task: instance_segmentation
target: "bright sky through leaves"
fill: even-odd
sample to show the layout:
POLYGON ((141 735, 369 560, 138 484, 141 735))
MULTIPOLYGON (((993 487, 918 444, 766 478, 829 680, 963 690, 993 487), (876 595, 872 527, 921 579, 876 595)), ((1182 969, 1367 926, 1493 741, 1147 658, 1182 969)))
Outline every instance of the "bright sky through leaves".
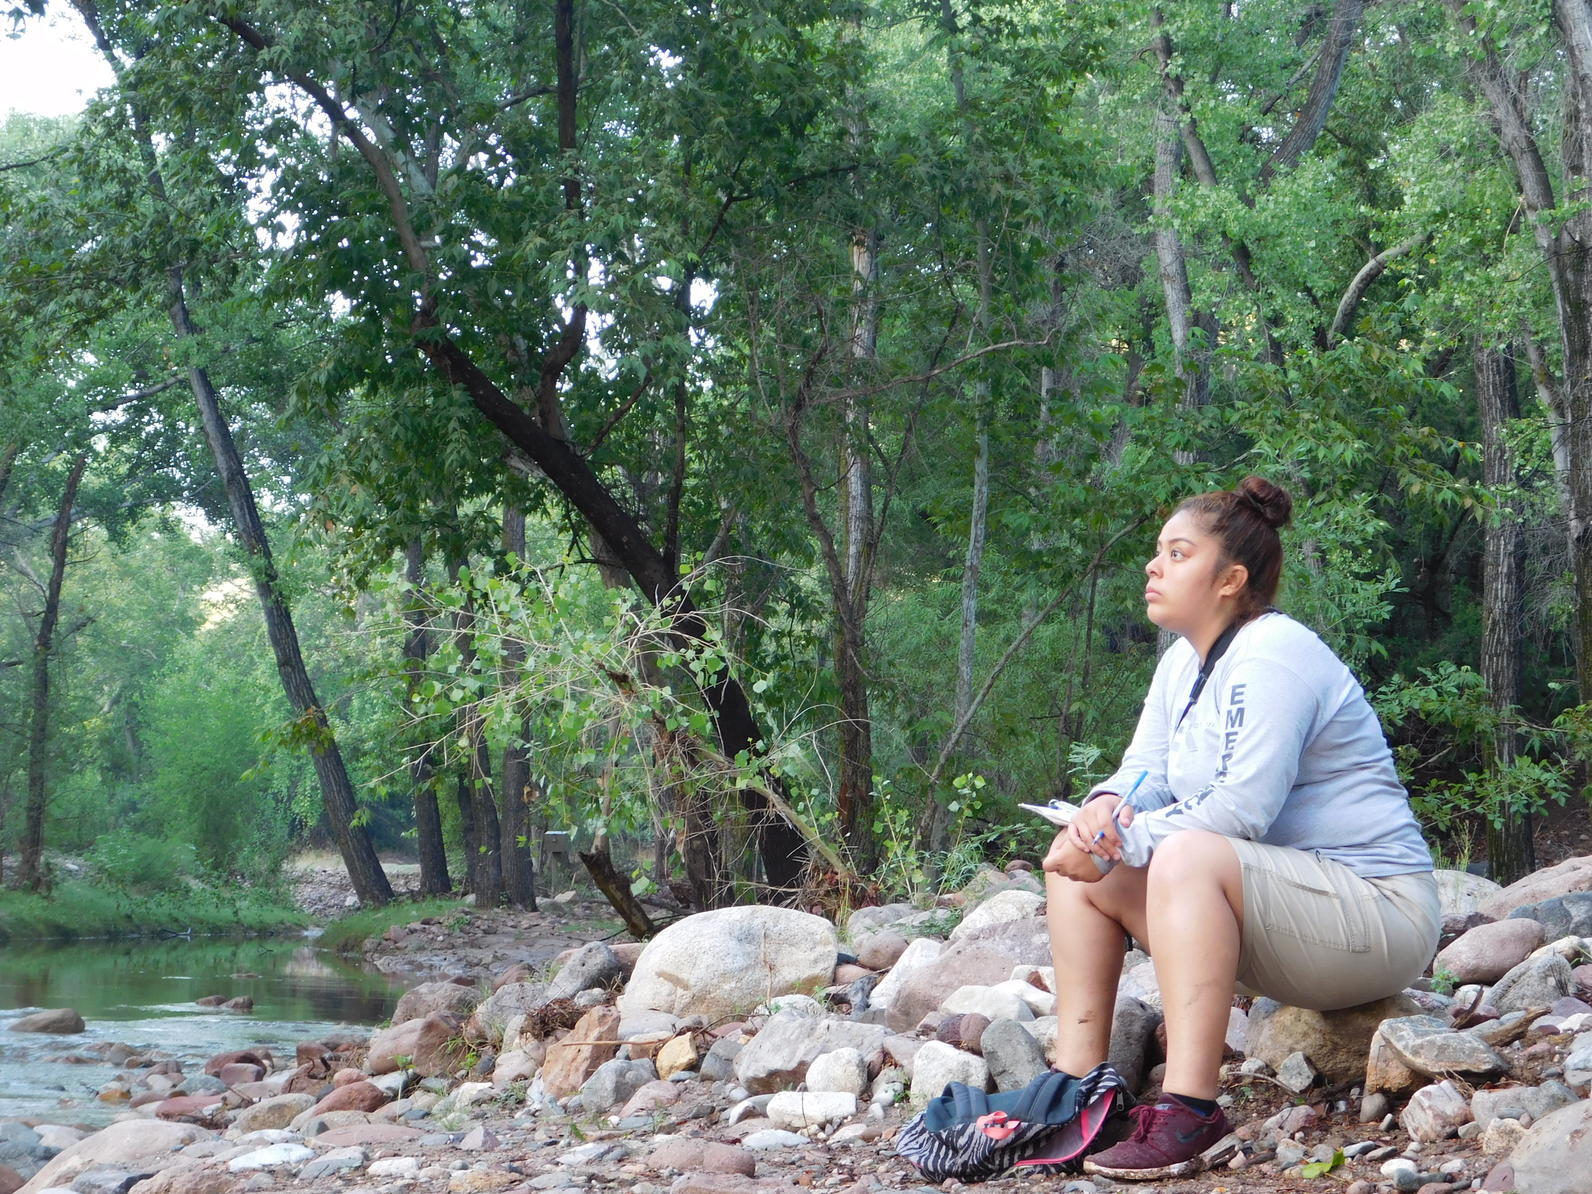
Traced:
POLYGON ((6 35, 0 36, 0 115, 21 112, 53 116, 78 112, 96 90, 111 83, 111 73, 99 56, 80 21, 60 11, 45 21, 28 21, 19 37, 9 36, 10 30, 0 24, 6 35))

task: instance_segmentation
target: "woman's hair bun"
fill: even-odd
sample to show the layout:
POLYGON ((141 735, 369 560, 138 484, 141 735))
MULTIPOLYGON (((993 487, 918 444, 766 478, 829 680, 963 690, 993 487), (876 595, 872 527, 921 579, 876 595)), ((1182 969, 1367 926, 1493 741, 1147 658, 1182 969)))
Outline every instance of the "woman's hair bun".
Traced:
POLYGON ((1257 475, 1249 475, 1237 486, 1235 491, 1239 499, 1252 507, 1259 516, 1272 528, 1285 527, 1291 520, 1292 500, 1288 492, 1268 480, 1257 475))

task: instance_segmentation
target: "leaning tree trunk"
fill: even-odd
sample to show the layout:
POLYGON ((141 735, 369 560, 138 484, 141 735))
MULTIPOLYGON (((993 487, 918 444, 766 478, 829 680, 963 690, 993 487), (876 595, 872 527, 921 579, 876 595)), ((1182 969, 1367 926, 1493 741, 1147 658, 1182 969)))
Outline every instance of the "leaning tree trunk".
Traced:
MULTIPOLYGON (((1481 672, 1500 723, 1486 746, 1490 770, 1501 771, 1514 762, 1519 744, 1513 721, 1520 696, 1522 650, 1519 613, 1523 597, 1524 545, 1516 499, 1502 501, 1494 519, 1486 526, 1484 544, 1481 672)), ((1510 350, 1478 345, 1474 352, 1477 401, 1483 435, 1484 482, 1495 491, 1518 484, 1515 459, 1506 432, 1519 417, 1515 364, 1510 350)), ((1503 809, 1500 820, 1489 822, 1486 830, 1492 880, 1507 885, 1535 869, 1531 819, 1527 809, 1503 809)))
POLYGON ((45 603, 32 653, 33 675, 27 790, 24 831, 20 847, 19 876, 22 888, 36 892, 44 890, 45 874, 42 863, 43 825, 47 802, 47 769, 49 706, 49 667, 65 570, 72 511, 88 455, 79 454, 69 472, 51 538, 51 570, 46 589, 45 603))
MULTIPOLYGON (((570 505, 592 526, 649 601, 672 616, 674 637, 682 646, 707 646, 710 628, 681 584, 676 564, 654 545, 638 519, 596 473, 588 459, 541 415, 556 406, 561 378, 584 344, 585 304, 576 303, 541 363, 537 414, 515 402, 449 333, 433 298, 424 291, 418 296, 410 328, 414 345, 449 383, 461 388, 484 419, 527 456, 570 505)), ((213 18, 256 54, 272 56, 274 70, 300 88, 367 164, 386 202, 395 239, 405 266, 422 279, 433 274, 427 245, 415 231, 402 180, 391 155, 369 138, 344 103, 281 51, 273 37, 236 16, 217 12, 213 18)), ((782 898, 791 899, 798 893, 810 850, 799 829, 779 812, 758 784, 737 793, 755 824, 766 881, 782 898)), ((727 758, 761 756, 766 736, 738 679, 725 667, 701 683, 700 693, 712 717, 720 750, 727 758)), ((578 88, 575 0, 554 0, 554 39, 559 142, 575 162, 578 88)), ((566 206, 577 217, 581 211, 581 182, 573 172, 564 182, 566 206)), ((766 785, 782 793, 783 779, 765 774, 766 785)))
MULTIPOLYGON (((435 743, 426 741, 419 744, 409 766, 420 872, 420 892, 434 895, 449 892, 451 886, 432 761, 435 743)), ((409 587, 404 615, 408 630, 403 651, 407 691, 412 698, 418 689, 425 661, 431 653, 432 639, 420 594, 424 576, 424 546, 418 534, 411 541, 407 549, 405 574, 409 587)))
MULTIPOLYGON (((249 482, 206 368, 191 364, 186 373, 199 411, 203 429, 226 495, 239 541, 249 558, 251 576, 260 603, 283 690, 297 718, 296 731, 309 748, 331 829, 358 899, 364 906, 390 903, 394 894, 366 831, 357 821, 356 796, 325 710, 318 699, 304 663, 290 608, 281 593, 270 547, 249 482)), ((181 271, 174 268, 169 272, 170 318, 178 338, 194 338, 199 335, 186 306, 181 271)))
MULTIPOLYGON (((218 399, 206 368, 192 364, 186 371, 208 445, 214 459, 240 543, 249 559, 251 575, 261 606, 284 692, 295 714, 297 733, 308 745, 333 834, 357 897, 363 905, 384 904, 392 899, 393 892, 366 831, 356 820, 357 801, 328 719, 307 674, 289 607, 278 591, 278 577, 251 488, 229 430, 220 413, 218 399)), ((150 189, 157 202, 165 203, 166 190, 152 137, 139 104, 129 100, 132 121, 150 189)), ((196 339, 200 335, 188 312, 181 266, 172 266, 167 272, 170 320, 178 340, 196 339)), ((72 0, 113 73, 120 81, 124 62, 102 28, 96 5, 89 0, 72 0)))
MULTIPOLYGON (((530 846, 531 831, 529 814, 532 786, 529 749, 523 725, 519 740, 510 742, 504 749, 499 797, 502 871, 505 896, 510 906, 536 910, 535 875, 530 846)), ((506 503, 503 513, 503 547, 505 557, 514 562, 523 560, 525 552, 525 518, 523 510, 506 503)), ((504 684, 512 687, 519 683, 525 663, 525 650, 522 640, 511 634, 504 647, 504 684)))

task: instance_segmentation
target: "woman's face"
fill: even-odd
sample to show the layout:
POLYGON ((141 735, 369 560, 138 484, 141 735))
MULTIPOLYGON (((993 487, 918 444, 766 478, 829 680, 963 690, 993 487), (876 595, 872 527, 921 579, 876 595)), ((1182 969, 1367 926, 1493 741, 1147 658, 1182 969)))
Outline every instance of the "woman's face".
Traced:
POLYGON ((1179 512, 1167 521, 1160 534, 1155 554, 1145 566, 1147 615, 1154 624, 1170 632, 1197 637, 1214 626, 1221 627, 1230 616, 1232 601, 1248 577, 1241 565, 1222 566, 1221 542, 1207 532, 1192 513, 1179 512))

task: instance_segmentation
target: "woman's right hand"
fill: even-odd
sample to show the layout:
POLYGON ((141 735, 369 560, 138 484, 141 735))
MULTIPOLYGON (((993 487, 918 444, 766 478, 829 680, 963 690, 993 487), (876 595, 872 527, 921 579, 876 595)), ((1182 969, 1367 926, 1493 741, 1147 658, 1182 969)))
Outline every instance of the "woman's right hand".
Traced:
MULTIPOLYGON (((1067 828, 1066 833, 1069 842, 1078 849, 1103 859, 1120 860, 1121 843, 1114 817, 1123 800, 1115 793, 1102 793, 1083 806, 1067 828), (1103 830, 1105 835, 1096 840, 1103 830)), ((1124 820, 1130 811, 1123 809, 1124 820)))

